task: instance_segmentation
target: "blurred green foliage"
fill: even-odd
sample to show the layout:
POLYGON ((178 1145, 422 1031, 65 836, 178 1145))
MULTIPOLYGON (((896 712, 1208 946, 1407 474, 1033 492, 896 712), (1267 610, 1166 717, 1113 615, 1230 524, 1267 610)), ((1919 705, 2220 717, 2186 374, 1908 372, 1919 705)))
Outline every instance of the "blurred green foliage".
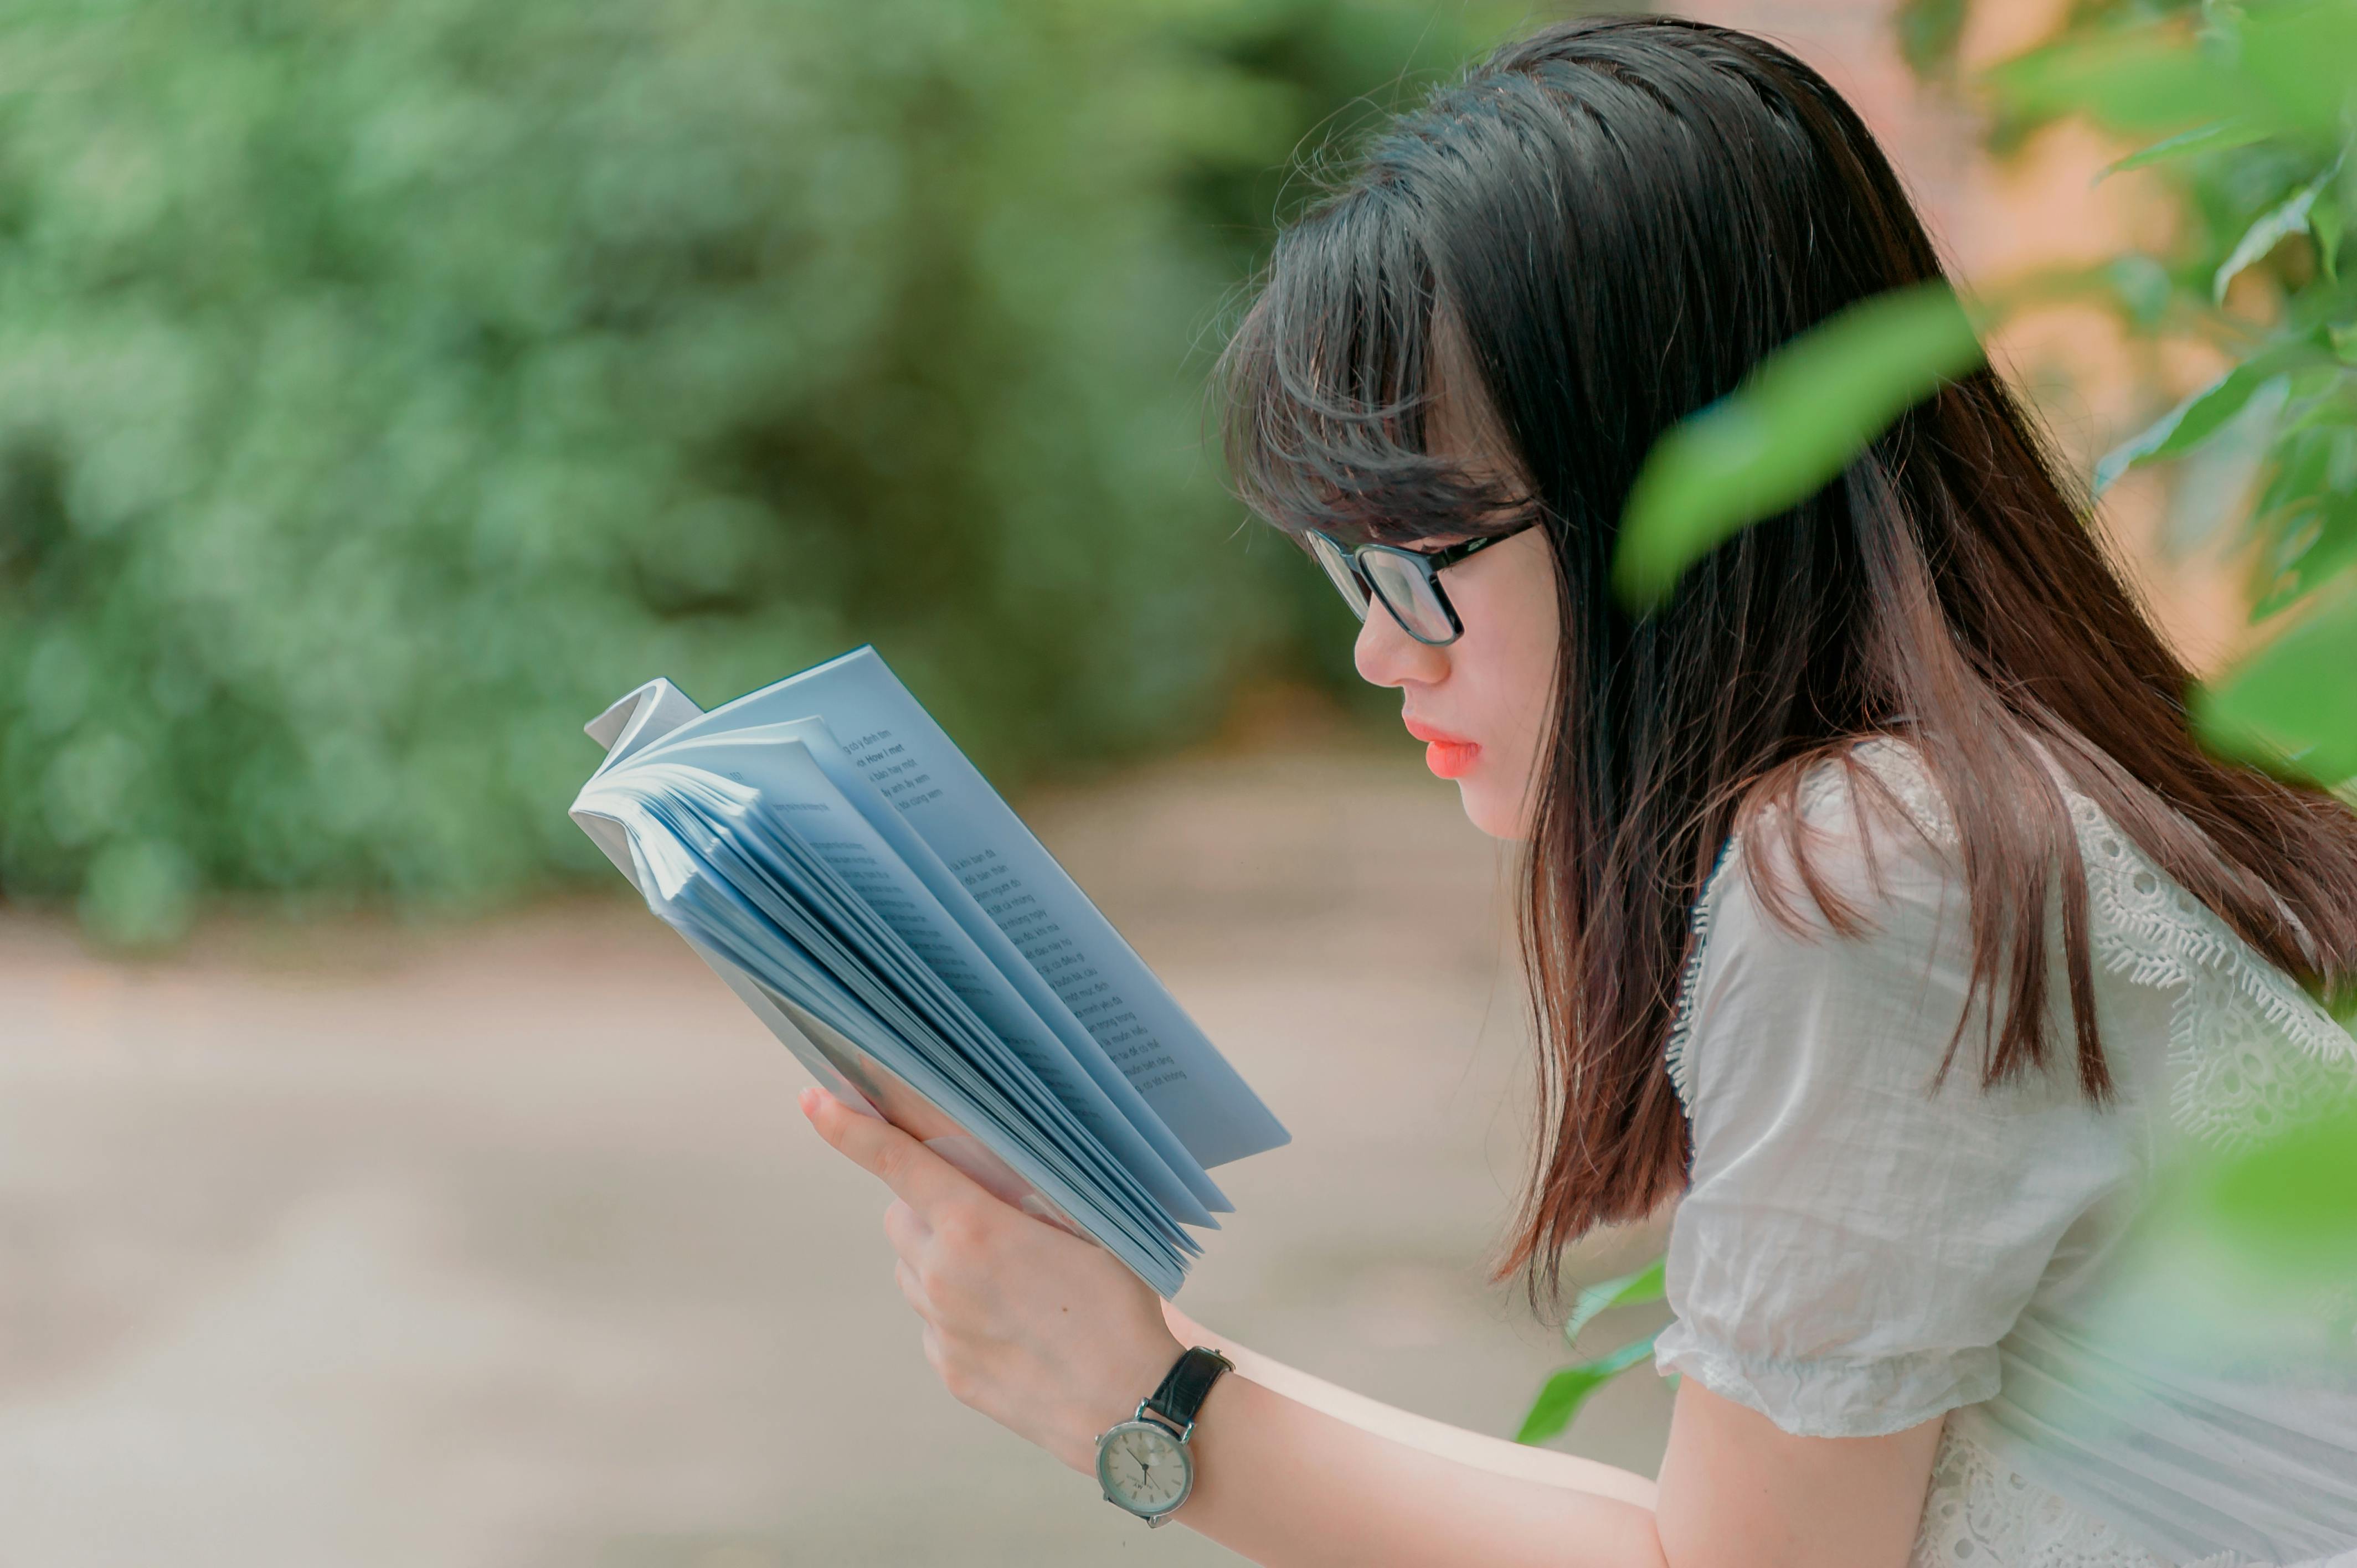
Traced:
POLYGON ((1049 763, 1127 753, 1204 734, 1250 671, 1341 669, 1348 641, 1310 574, 1225 500, 1200 400, 1221 309, 1269 236, 1289 153, 1347 128, 1502 32, 1523 13, 1398 0, 87 0, 13 7, 0 32, 0 889, 14 899, 72 900, 113 939, 168 939, 208 892, 470 902, 600 866, 562 810, 594 757, 580 722, 658 672, 710 703, 869 639, 1002 781, 1049 763))
POLYGON ((1973 326, 1949 285, 1936 281, 1861 301, 1796 338, 1762 361, 1735 392, 1682 423, 1652 446, 1631 489, 1613 564, 1616 591, 1632 606, 1650 607, 1667 599, 1685 568, 1747 525, 1806 499, 1845 469, 1864 446, 1940 382, 1980 365, 1985 358, 1973 326))
MULTIPOLYGON (((1650 1362, 1658 1331, 1630 1341, 1604 1354, 1559 1369, 1542 1385, 1522 1422, 1514 1441, 1531 1444, 1542 1444, 1561 1434, 1577 1415, 1589 1396, 1621 1373, 1650 1362)), ((1599 1315, 1613 1308, 1660 1302, 1665 1297, 1665 1258, 1659 1258, 1639 1271, 1582 1289, 1561 1331, 1567 1346, 1577 1351, 1581 1332, 1599 1315)))
POLYGON ((2212 1158, 2197 1167, 2184 1200, 2210 1233, 2230 1240, 2244 1272, 2276 1287, 2357 1279, 2357 1106, 2343 1106, 2250 1147, 2212 1158))
POLYGON ((2180 215, 2176 248, 2167 255, 2122 257, 2098 274, 2131 329, 2151 336, 2194 338, 2223 353, 2230 367, 2103 459, 2094 477, 2099 489, 2135 465, 2185 456, 2231 435, 2252 453, 2255 471, 2242 507, 2217 521, 2244 531, 2254 619, 2278 622, 2255 654, 2200 693, 2195 714, 2212 745, 2335 786, 2357 776, 2357 714, 2348 655, 2357 645, 2357 597, 2346 590, 2357 555, 2357 281, 2347 267, 2357 193, 2357 0, 2261 0, 2248 5, 2104 0, 2078 6, 2064 34, 1992 73, 2001 142, 2054 118, 2077 115, 2115 134, 2157 139, 2114 168, 2159 184, 2180 215))

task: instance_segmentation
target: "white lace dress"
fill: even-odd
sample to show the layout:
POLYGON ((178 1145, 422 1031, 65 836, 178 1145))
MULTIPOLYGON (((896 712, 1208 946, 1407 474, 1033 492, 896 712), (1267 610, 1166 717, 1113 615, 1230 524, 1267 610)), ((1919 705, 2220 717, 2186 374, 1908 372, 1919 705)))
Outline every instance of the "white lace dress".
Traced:
POLYGON ((2357 1563, 2357 1354, 2351 1298, 2233 1304, 2231 1315, 2206 1316, 2197 1243, 2149 1235, 2147 1194, 2190 1147, 2235 1145, 2357 1087, 2357 1044, 2291 982, 2164 875, 2088 800, 2070 797, 2090 883, 2098 1016, 2118 1094, 2108 1108, 2089 1104, 2068 1070, 1981 1090, 1975 1027, 1946 1078, 1933 1082, 1968 993, 1969 926, 1952 826, 1909 747, 1886 740, 1859 749, 1926 832, 1853 805, 1845 769, 1823 767, 1802 792, 1818 864, 1872 924, 1865 937, 1835 937, 1801 895, 1799 934, 1770 917, 1732 844, 1702 897, 1669 1066, 1694 1133, 1691 1184, 1673 1225, 1666 1283, 1675 1319, 1657 1341, 1656 1362, 1805 1435, 1876 1435, 1948 1417, 1910 1568, 2150 1568, 2357 1563))

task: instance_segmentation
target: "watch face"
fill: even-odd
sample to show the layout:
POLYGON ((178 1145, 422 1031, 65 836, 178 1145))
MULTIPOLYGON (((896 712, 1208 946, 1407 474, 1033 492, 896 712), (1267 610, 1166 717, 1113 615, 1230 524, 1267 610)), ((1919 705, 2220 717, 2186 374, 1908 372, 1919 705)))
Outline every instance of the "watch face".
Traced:
POLYGON ((1171 1432, 1152 1422, 1131 1421, 1113 1428, 1099 1446, 1096 1469, 1102 1486, 1114 1500, 1135 1513, 1151 1517, 1170 1511, 1183 1502, 1191 1487, 1191 1458, 1171 1432))

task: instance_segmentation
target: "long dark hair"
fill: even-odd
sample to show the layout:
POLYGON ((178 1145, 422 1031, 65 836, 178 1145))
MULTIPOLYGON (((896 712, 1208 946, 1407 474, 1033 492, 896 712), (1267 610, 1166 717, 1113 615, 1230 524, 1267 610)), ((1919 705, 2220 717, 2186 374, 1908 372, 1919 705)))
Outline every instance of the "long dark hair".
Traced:
MULTIPOLYGON (((1858 116, 1808 67, 1759 38, 1673 17, 1572 20, 1512 43, 1387 127, 1279 243, 1222 362, 1231 470, 1247 504, 1282 528, 1394 540, 1491 531, 1519 508, 1541 509, 1557 567, 1562 638, 1520 922, 1540 1042, 1541 1121, 1535 1170, 1501 1276, 1524 1267, 1551 1294, 1561 1248, 1596 1224, 1641 1217, 1684 1184, 1687 1130, 1663 1064, 1694 899, 1740 813, 1792 800, 1803 770, 1867 734, 1903 732, 1939 786, 1961 841, 1988 1084, 2050 1063, 2049 923, 2060 923, 2077 1083, 2097 1101, 2112 1091, 2093 1005, 2086 883, 2065 800, 2042 756, 2267 960, 2324 993, 2346 995, 2357 975, 2357 819, 2330 797, 2205 755, 2187 726, 2188 675, 2123 586, 2025 413, 1986 368, 1953 381, 1904 415, 1819 494, 1717 547, 1655 613, 1631 615, 1608 580, 1623 502, 1643 456, 1667 426, 1726 393, 1777 346, 1859 298, 1943 275, 1937 255, 1894 173, 1858 116), (1424 443, 1433 388, 1465 396, 1512 462, 1513 481, 1482 480, 1424 443)), ((1808 890, 1826 906, 1787 811, 1808 890)), ((1856 911, 1824 908, 1837 929, 1857 929, 1856 911)))

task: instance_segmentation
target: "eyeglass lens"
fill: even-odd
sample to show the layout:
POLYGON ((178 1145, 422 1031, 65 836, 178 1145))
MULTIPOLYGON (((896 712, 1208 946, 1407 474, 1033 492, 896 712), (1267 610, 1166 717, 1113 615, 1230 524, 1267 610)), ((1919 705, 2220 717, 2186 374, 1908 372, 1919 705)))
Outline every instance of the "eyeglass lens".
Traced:
POLYGON ((1321 535, 1310 534, 1309 542, 1312 553, 1330 580, 1359 618, 1363 620, 1369 609, 1368 591, 1343 550, 1321 535))
POLYGON ((1373 588, 1411 635, 1428 643, 1445 643, 1454 639, 1458 629, 1428 572, 1418 563, 1409 560, 1405 553, 1379 547, 1361 552, 1356 561, 1373 588))

